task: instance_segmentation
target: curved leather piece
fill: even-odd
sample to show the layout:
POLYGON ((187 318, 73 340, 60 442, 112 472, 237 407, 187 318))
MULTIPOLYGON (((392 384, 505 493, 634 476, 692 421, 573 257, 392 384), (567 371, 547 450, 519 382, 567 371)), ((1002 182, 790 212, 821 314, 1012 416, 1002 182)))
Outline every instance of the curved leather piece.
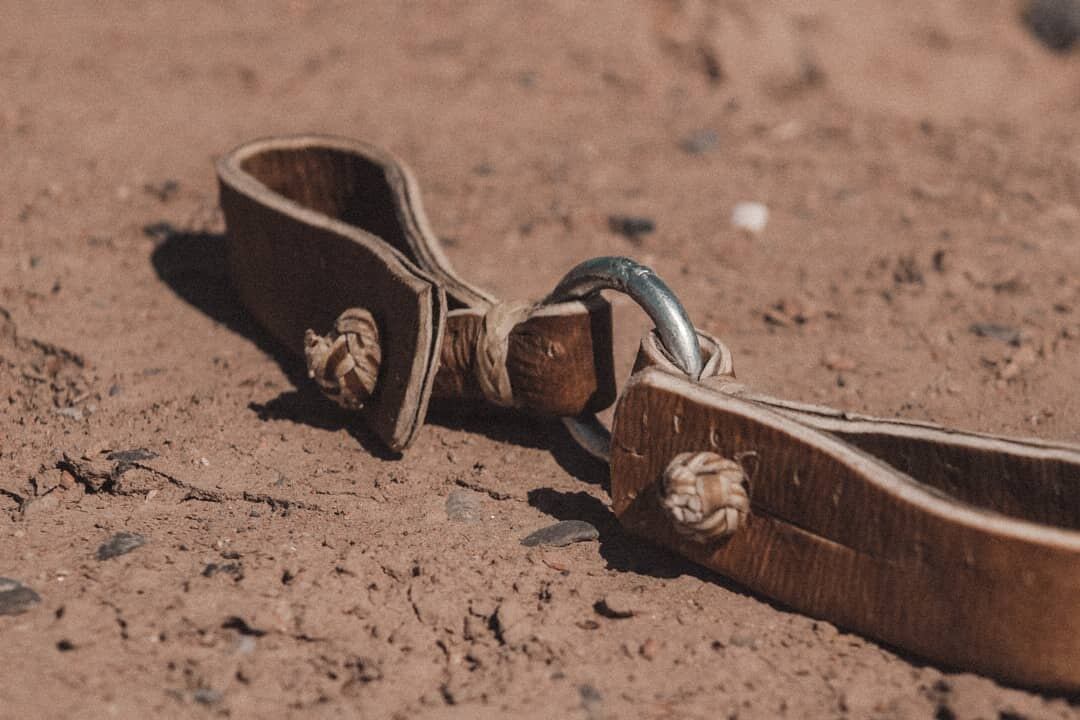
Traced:
MULTIPOLYGON (((374 395, 360 412, 371 429, 394 451, 407 448, 423 419, 429 398, 480 399, 474 376, 476 336, 484 314, 496 301, 488 294, 464 281, 452 269, 424 214, 416 182, 406 166, 382 149, 346 139, 320 136, 298 136, 254 141, 227 154, 217 165, 227 229, 229 271, 242 301, 258 322, 294 353, 301 354, 305 329, 325 333, 343 309, 358 306, 373 312, 383 345, 383 361, 374 395)), ((506 365, 516 406, 550 415, 574 415, 607 407, 615 400, 609 305, 601 299, 544 307, 510 331, 506 365)))
POLYGON ((380 183, 381 168, 375 164, 333 162, 334 147, 312 149, 310 138, 258 141, 239 148, 217 162, 220 198, 226 221, 229 274, 242 302, 255 319, 288 349, 302 357, 304 330, 326 331, 345 308, 362 307, 370 311, 379 325, 383 359, 375 393, 360 412, 369 428, 393 450, 402 450, 411 442, 425 414, 446 314, 446 295, 433 278, 416 267, 401 250, 374 233, 388 234, 403 246, 407 228, 397 222, 388 183, 380 183), (360 186, 379 188, 383 191, 372 203, 355 203, 354 196, 360 186))
POLYGON ((616 410, 612 448, 612 489, 615 511, 627 527, 785 604, 945 664, 969 668, 1026 685, 1073 690, 1080 687, 1080 447, 959 432, 924 423, 876 419, 757 395, 729 377, 690 383, 659 353, 656 342, 645 341, 638 359, 643 369, 632 378, 616 410), (749 525, 723 544, 701 545, 677 536, 657 507, 656 483, 668 461, 680 452, 710 450, 732 458, 748 451, 756 454, 749 525))

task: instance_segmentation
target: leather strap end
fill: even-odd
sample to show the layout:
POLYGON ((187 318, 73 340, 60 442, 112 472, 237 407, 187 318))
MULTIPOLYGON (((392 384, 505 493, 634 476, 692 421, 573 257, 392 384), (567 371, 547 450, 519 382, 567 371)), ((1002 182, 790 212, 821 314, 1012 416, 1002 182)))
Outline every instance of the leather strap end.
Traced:
POLYGON ((611 447, 612 509, 625 527, 784 604, 948 665, 969 668, 1017 683, 1076 691, 1080 686, 1080 636, 1065 631, 1080 611, 1080 526, 1073 513, 1051 505, 1045 488, 1055 488, 1063 505, 1076 498, 1080 452, 1063 446, 990 438, 918 424, 850 417, 834 411, 773 401, 745 392, 736 397, 656 367, 634 374, 617 405, 611 447), (687 534, 672 520, 707 520, 709 486, 702 485, 673 504, 664 480, 672 462, 691 453, 749 460, 750 509, 733 535, 687 534))
MULTIPOLYGON (((360 226, 352 215, 373 205, 357 201, 364 192, 393 196, 393 189, 385 184, 386 168, 366 153, 366 146, 322 137, 297 137, 256 141, 238 148, 217 162, 221 205, 225 216, 229 275, 241 301, 256 321, 293 354, 303 359, 306 330, 324 334, 332 330, 339 315, 348 308, 364 308, 375 319, 382 348, 382 361, 374 393, 358 412, 358 418, 395 452, 409 446, 426 414, 446 313, 446 292, 394 247, 360 226)), ((409 235, 410 229, 397 224, 392 201, 373 204, 383 212, 361 218, 367 226, 387 236, 409 235)))

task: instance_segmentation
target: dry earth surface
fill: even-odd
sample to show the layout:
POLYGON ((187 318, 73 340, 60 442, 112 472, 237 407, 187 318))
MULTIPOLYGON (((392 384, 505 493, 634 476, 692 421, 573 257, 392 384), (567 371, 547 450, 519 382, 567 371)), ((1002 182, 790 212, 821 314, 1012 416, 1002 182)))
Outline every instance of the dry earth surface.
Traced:
MULTIPOLYGON (((280 132, 328 132, 386 145, 413 165, 434 225, 462 274, 504 297, 541 297, 576 260, 626 253, 654 267, 680 293, 696 323, 730 342, 742 381, 781 396, 983 430, 1078 441, 1080 362, 1080 53, 1051 53, 1026 29, 1012 0, 817 2, 289 2, 3 2, 0 47, 0 575, 25 583, 22 614, 0 616, 0 718, 194 717, 941 718, 1080 717, 1076 698, 1040 694, 928 663, 779 606, 621 531, 610 512, 601 468, 576 449, 556 421, 437 406, 412 450, 398 459, 321 398, 236 306, 223 271, 213 159, 240 142, 280 132), (557 549, 521 546, 521 537, 558 519, 588 520, 600 538, 557 549), (766 203, 770 222, 758 235, 732 228, 731 210, 741 200, 766 203), (630 238, 610 230, 609 215, 648 216, 656 231, 630 238), (99 561, 98 547, 120 532, 146 541, 125 554, 99 561), (634 612, 614 619, 596 611, 603 597, 634 612)), ((619 366, 626 371, 644 319, 617 300, 619 366)))

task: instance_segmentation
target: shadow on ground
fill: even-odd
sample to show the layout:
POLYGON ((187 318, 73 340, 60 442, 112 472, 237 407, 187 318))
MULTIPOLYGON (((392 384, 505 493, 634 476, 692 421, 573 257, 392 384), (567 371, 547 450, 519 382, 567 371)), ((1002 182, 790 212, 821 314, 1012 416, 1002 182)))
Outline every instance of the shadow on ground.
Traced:
POLYGON ((282 419, 326 430, 346 429, 367 452, 384 459, 394 459, 401 456, 391 452, 351 414, 326 401, 307 378, 304 364, 254 322, 244 309, 228 279, 224 235, 216 233, 180 230, 163 222, 146 227, 144 231, 158 242, 150 260, 158 277, 184 300, 217 322, 249 340, 277 361, 294 387, 284 391, 266 403, 252 403, 248 405, 262 420, 282 419))

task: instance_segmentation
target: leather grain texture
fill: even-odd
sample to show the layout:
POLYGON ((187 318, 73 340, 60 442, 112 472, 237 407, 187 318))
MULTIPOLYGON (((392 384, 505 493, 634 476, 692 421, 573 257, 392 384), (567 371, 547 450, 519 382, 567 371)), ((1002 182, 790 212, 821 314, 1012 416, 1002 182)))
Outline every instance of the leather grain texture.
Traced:
POLYGON ((798 610, 895 645, 942 664, 972 669, 1025 685, 1070 690, 1080 689, 1080 448, 1064 444, 1013 439, 948 430, 928 423, 882 420, 758 395, 728 377, 689 382, 665 359, 654 338, 643 342, 639 368, 617 405, 612 444, 612 489, 615 512, 628 528, 798 610), (657 484, 667 463, 679 453, 705 450, 729 457, 752 457, 751 510, 746 526, 725 542, 703 545, 675 534, 657 502, 657 484))

